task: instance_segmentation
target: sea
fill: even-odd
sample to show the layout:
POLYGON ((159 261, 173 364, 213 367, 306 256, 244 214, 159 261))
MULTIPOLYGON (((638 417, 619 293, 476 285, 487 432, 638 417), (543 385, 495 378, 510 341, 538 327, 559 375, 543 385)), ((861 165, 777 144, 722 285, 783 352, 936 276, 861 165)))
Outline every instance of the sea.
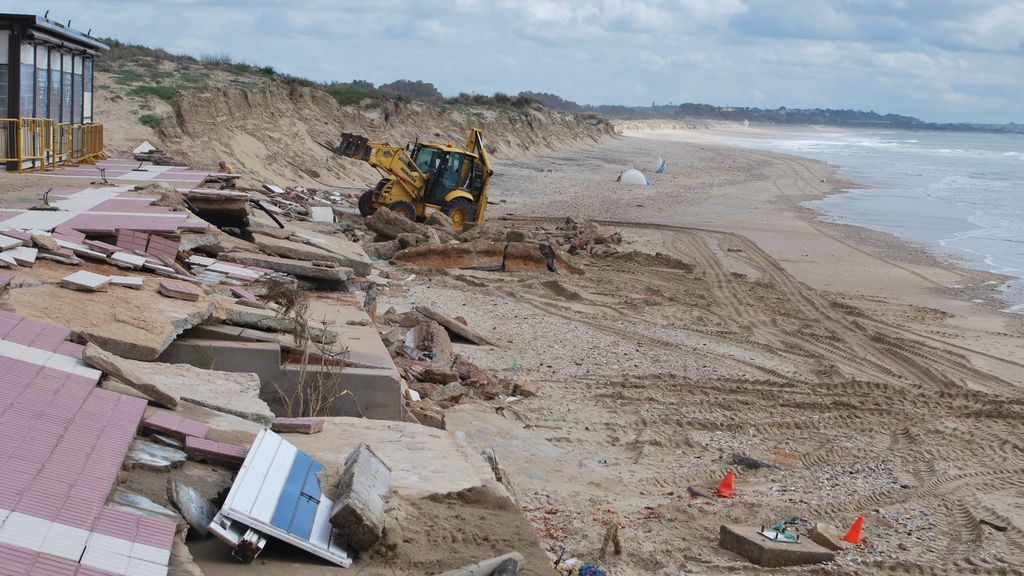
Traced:
POLYGON ((787 153, 825 161, 840 168, 840 176, 865 186, 804 204, 822 213, 821 219, 885 231, 924 246, 938 256, 958 265, 989 271, 1017 278, 1004 286, 1002 298, 1011 304, 1005 311, 1024 314, 1024 135, 1000 133, 837 129, 831 130, 772 132, 770 137, 730 138, 729 144, 787 153))

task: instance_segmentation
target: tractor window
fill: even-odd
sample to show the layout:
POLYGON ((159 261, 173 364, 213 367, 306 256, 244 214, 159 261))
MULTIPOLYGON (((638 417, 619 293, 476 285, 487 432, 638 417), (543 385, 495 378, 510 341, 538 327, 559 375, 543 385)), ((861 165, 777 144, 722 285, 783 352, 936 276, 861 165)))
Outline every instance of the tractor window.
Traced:
POLYGON ((441 185, 446 192, 459 187, 460 183, 461 171, 464 157, 460 154, 453 153, 448 155, 448 160, 445 166, 444 173, 441 180, 441 185))
POLYGON ((443 155, 441 151, 433 148, 421 147, 416 153, 415 161, 420 170, 426 174, 433 175, 437 168, 443 155))

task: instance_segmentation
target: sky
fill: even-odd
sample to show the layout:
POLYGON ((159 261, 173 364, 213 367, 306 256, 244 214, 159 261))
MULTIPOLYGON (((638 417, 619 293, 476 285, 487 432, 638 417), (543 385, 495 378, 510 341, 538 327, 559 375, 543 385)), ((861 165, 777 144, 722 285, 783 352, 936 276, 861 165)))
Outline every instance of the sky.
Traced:
POLYGON ((909 115, 936 122, 1024 122, 1024 0, 416 0, 163 0, 151 3, 134 0, 0 0, 1 12, 50 11, 50 17, 98 37, 110 37, 192 55, 219 55, 319 81, 363 79, 379 84, 401 79, 432 81, 444 94, 534 91, 554 93, 579 103, 641 105, 693 102, 727 106, 858 109, 909 115))

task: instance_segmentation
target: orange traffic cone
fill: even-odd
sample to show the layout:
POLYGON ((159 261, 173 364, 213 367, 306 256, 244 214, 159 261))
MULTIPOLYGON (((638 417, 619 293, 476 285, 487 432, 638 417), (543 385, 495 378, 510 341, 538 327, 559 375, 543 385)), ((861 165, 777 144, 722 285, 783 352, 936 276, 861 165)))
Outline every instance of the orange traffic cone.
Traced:
POLYGON ((840 538, 840 539, 851 543, 858 546, 860 543, 862 530, 864 521, 862 516, 858 516, 847 533, 840 538))
POLYGON ((716 496, 724 498, 734 498, 734 473, 730 469, 715 491, 716 496))

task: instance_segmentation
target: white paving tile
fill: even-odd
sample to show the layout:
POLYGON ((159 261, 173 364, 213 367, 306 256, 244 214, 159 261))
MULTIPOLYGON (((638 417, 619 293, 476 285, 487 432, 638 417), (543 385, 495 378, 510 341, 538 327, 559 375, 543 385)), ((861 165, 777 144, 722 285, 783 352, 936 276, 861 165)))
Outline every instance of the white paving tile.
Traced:
POLYGON ((166 565, 170 559, 170 551, 168 550, 135 542, 132 546, 130 558, 142 560, 153 563, 166 565))
POLYGON ((114 285, 132 288, 142 288, 144 284, 144 281, 142 277, 134 276, 111 276, 111 280, 110 283, 114 285))
POLYGON ((147 258, 143 256, 136 255, 125 252, 117 252, 109 257, 110 261, 116 264, 121 264, 129 266, 135 269, 140 269, 146 264, 147 258))
POLYGON ((53 522, 39 551, 77 562, 83 553, 90 535, 89 531, 53 522))
POLYGON ((87 546, 79 564, 122 575, 127 574, 129 563, 129 557, 99 548, 87 546))
POLYGON ((96 291, 105 290, 110 280, 109 276, 98 274, 83 270, 81 270, 63 278, 61 283, 66 287, 96 291))
POLYGON ((12 512, 8 517, 0 531, 0 543, 6 544, 35 551, 39 551, 50 528, 51 522, 42 519, 16 512, 12 512))
POLYGON ((162 564, 157 564, 135 558, 130 558, 128 568, 124 576, 166 576, 168 570, 166 563, 162 564))
POLYGON ((16 247, 23 246, 23 242, 21 240, 8 236, 4 235, 0 235, 0 250, 6 251, 12 249, 16 247))

